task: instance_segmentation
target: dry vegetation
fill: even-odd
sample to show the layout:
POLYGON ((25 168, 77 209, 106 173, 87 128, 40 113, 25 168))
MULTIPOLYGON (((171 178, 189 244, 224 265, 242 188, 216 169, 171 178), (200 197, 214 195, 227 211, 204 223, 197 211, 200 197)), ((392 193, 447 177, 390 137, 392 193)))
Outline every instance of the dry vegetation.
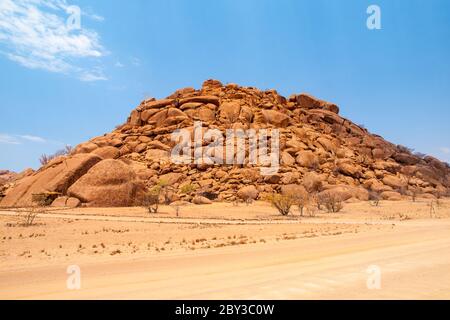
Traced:
POLYGON ((72 146, 66 145, 63 149, 59 150, 54 153, 49 155, 43 153, 39 159, 41 165, 43 166, 47 164, 52 160, 58 157, 68 155, 72 152, 73 149, 72 146))
MULTIPOLYGON (((421 219, 441 219, 450 217, 450 202, 445 199, 430 201, 420 199, 415 202, 409 201, 391 202, 382 200, 376 207, 367 202, 346 203, 345 208, 331 215, 325 210, 318 211, 316 204, 308 203, 302 212, 292 210, 288 216, 275 214, 273 207, 259 201, 238 209, 230 203, 215 203, 211 205, 197 206, 190 205, 183 207, 183 216, 179 219, 177 209, 172 206, 160 205, 158 212, 149 216, 147 209, 142 207, 126 208, 93 208, 61 209, 48 208, 44 211, 40 208, 23 211, 16 215, 0 216, 0 267, 4 268, 24 264, 37 264, 51 261, 66 261, 74 259, 93 259, 113 257, 144 256, 166 252, 189 251, 243 245, 271 243, 281 241, 324 236, 338 236, 343 234, 382 230, 391 230, 395 232, 397 222, 421 219), (60 216, 48 217, 55 214, 60 216)), ((293 200, 288 197, 280 197, 283 210, 295 205, 293 200)))

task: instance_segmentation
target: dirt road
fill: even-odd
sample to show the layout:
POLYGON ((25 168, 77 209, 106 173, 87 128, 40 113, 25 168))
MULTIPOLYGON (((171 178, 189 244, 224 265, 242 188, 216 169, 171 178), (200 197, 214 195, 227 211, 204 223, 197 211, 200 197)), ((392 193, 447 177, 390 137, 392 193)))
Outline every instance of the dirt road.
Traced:
POLYGON ((31 298, 48 299, 95 299, 99 298, 114 299, 208 299, 216 298, 233 299, 315 299, 323 298, 340 299, 364 298, 371 299, 417 298, 424 299, 439 298, 450 299, 450 219, 404 221, 397 225, 395 232, 379 231, 286 241, 282 242, 200 250, 194 252, 163 254, 143 259, 123 259, 111 262, 85 263, 81 261, 72 261, 81 268, 81 290, 67 290, 66 280, 70 276, 66 273, 67 265, 53 265, 0 272, 0 299, 27 299, 31 298), (367 279, 374 279, 376 270, 380 270, 380 289, 367 289, 367 279), (369 266, 375 273, 367 273, 369 266))
MULTIPOLYGON (((37 217, 45 219, 65 219, 80 220, 103 221, 132 222, 138 222, 160 224, 179 224, 232 225, 270 225, 276 224, 280 225, 293 224, 341 224, 362 223, 361 219, 337 219, 327 218, 326 220, 312 219, 297 217, 290 220, 248 219, 240 219, 232 218, 228 219, 218 218, 195 218, 171 217, 167 218, 155 217, 138 217, 116 216, 96 215, 82 214, 84 215, 61 213, 47 213, 43 214, 37 214, 37 217)), ((0 211, 0 216, 5 216, 14 217, 18 215, 16 211, 0 211)), ((392 221, 372 221, 364 223, 377 224, 392 224, 392 221)))

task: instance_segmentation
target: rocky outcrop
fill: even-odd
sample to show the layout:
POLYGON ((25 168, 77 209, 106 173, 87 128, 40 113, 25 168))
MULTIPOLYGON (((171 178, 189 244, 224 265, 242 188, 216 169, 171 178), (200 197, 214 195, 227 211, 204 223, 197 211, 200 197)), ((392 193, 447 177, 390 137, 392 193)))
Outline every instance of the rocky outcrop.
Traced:
POLYGON ((0 185, 3 185, 11 182, 15 180, 18 175, 17 173, 7 170, 0 170, 0 185))
POLYGON ((37 193, 54 192, 65 194, 70 186, 86 173, 93 166, 102 159, 96 155, 83 153, 68 157, 60 157, 53 160, 45 166, 33 174, 22 179, 12 188, 1 202, 0 206, 17 207, 23 207, 32 205, 32 195, 37 193))
POLYGON ((59 207, 76 208, 76 207, 80 206, 81 203, 79 199, 71 197, 63 196, 61 197, 59 197, 54 200, 51 205, 53 207, 59 207))
MULTIPOLYGON (((393 200, 403 198, 410 188, 416 190, 420 196, 427 197, 448 193, 450 186, 450 166, 430 156, 425 157, 414 154, 406 148, 393 144, 340 116, 338 106, 305 93, 292 95, 288 98, 279 95, 276 90, 261 90, 251 87, 243 87, 233 83, 224 84, 216 80, 206 80, 200 89, 183 88, 162 99, 151 98, 144 101, 132 111, 126 122, 111 132, 78 145, 69 156, 55 159, 37 171, 16 181, 0 204, 8 206, 20 206, 29 205, 33 193, 52 191, 79 199, 83 205, 96 206, 118 206, 135 204, 144 188, 150 189, 164 181, 171 186, 170 199, 200 203, 208 203, 213 199, 224 201, 233 201, 239 198, 262 198, 268 194, 276 192, 305 192, 316 193, 327 191, 339 193, 343 198, 367 200, 370 192, 378 193, 382 198, 393 200), (247 163, 236 165, 197 163, 174 163, 169 156, 176 142, 171 140, 171 135, 175 130, 184 128, 193 133, 195 121, 202 121, 202 133, 209 129, 214 129, 224 132, 228 129, 279 129, 280 153, 280 167, 277 173, 262 176, 258 166, 247 163)), ((225 159, 225 155, 215 155, 220 159, 225 159)), ((248 145, 244 153, 248 156, 248 145)), ((204 146, 211 141, 203 141, 204 146)))
POLYGON ((238 190, 237 195, 240 199, 248 201, 249 200, 254 200, 258 198, 259 192, 255 186, 251 185, 249 186, 245 186, 238 190))
POLYGON ((296 101, 300 107, 308 109, 322 109, 330 111, 337 114, 339 113, 339 107, 336 105, 332 103, 319 99, 316 98, 311 95, 307 94, 301 94, 296 96, 295 96, 290 99, 296 101))
POLYGON ((135 204, 139 204, 138 200, 143 191, 143 187, 138 181, 135 172, 130 166, 119 160, 108 159, 100 162, 95 165, 83 176, 68 189, 67 193, 70 197, 74 197, 80 200, 89 206, 100 206, 104 207, 119 206, 130 206, 135 204))

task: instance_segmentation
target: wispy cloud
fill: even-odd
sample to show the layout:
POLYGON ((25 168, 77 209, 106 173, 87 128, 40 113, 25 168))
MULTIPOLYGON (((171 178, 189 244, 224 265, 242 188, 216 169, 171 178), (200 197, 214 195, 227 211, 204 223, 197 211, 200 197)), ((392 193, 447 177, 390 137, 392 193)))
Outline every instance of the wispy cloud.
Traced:
POLYGON ((17 138, 11 135, 7 134, 0 134, 0 144, 20 144, 20 143, 17 138))
POLYGON ((38 136, 28 135, 20 135, 19 137, 21 138, 32 142, 45 143, 47 142, 47 140, 43 138, 38 136))
POLYGON ((33 135, 22 135, 12 134, 0 133, 0 144, 11 144, 18 145, 22 144, 26 142, 37 143, 55 143, 53 142, 41 137, 33 135))
MULTIPOLYGON (((72 7, 64 0, 0 0, 0 43, 2 47, 1 52, 9 59, 27 68, 43 70, 71 75, 85 81, 105 80, 106 76, 98 68, 92 72, 91 68, 84 66, 83 62, 94 62, 108 53, 100 43, 100 37, 95 31, 85 28, 80 20, 82 28, 74 29, 67 22, 70 16, 72 7)), ((102 21, 103 17, 90 13, 81 12, 81 17, 85 15, 97 21, 102 21)))
POLYGON ((450 148, 448 147, 442 147, 441 146, 440 151, 445 154, 450 154, 450 148))
POLYGON ((103 73, 101 69, 97 68, 93 68, 92 70, 87 71, 87 70, 80 73, 80 77, 79 75, 80 80, 90 82, 94 81, 107 80, 107 78, 103 73))

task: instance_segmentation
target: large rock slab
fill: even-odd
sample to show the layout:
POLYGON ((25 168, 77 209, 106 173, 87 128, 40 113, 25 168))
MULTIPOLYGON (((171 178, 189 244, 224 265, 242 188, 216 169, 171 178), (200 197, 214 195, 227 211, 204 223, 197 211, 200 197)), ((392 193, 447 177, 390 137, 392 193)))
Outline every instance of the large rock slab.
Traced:
POLYGON ((92 154, 88 154, 80 153, 67 158, 63 158, 44 167, 30 176, 23 178, 3 199, 0 204, 1 206, 16 207, 32 206, 32 194, 36 193, 51 192, 57 192, 65 194, 69 187, 85 174, 86 174, 91 167, 102 160, 99 156, 92 154))
POLYGON ((298 103, 302 108, 309 109, 322 109, 330 111, 337 114, 339 113, 339 107, 335 104, 319 99, 311 95, 307 94, 301 94, 296 97, 297 104, 298 103))
POLYGON ((141 192, 143 191, 143 187, 139 184, 134 171, 132 167, 119 160, 108 159, 100 162, 91 168, 88 172, 69 188, 67 195, 78 198, 89 206, 105 207, 118 206, 128 206, 135 205, 141 192))
POLYGON ((103 159, 115 159, 119 157, 120 155, 120 151, 118 148, 110 146, 106 146, 94 150, 92 153, 96 155, 97 155, 103 159))
POLYGON ((265 122, 281 128, 287 127, 289 124, 290 117, 287 115, 277 111, 273 110, 262 110, 262 114, 265 121, 265 122))
POLYGON ((255 186, 251 185, 240 188, 239 191, 238 189, 237 195, 240 199, 247 200, 256 200, 259 194, 259 192, 256 188, 255 186))

